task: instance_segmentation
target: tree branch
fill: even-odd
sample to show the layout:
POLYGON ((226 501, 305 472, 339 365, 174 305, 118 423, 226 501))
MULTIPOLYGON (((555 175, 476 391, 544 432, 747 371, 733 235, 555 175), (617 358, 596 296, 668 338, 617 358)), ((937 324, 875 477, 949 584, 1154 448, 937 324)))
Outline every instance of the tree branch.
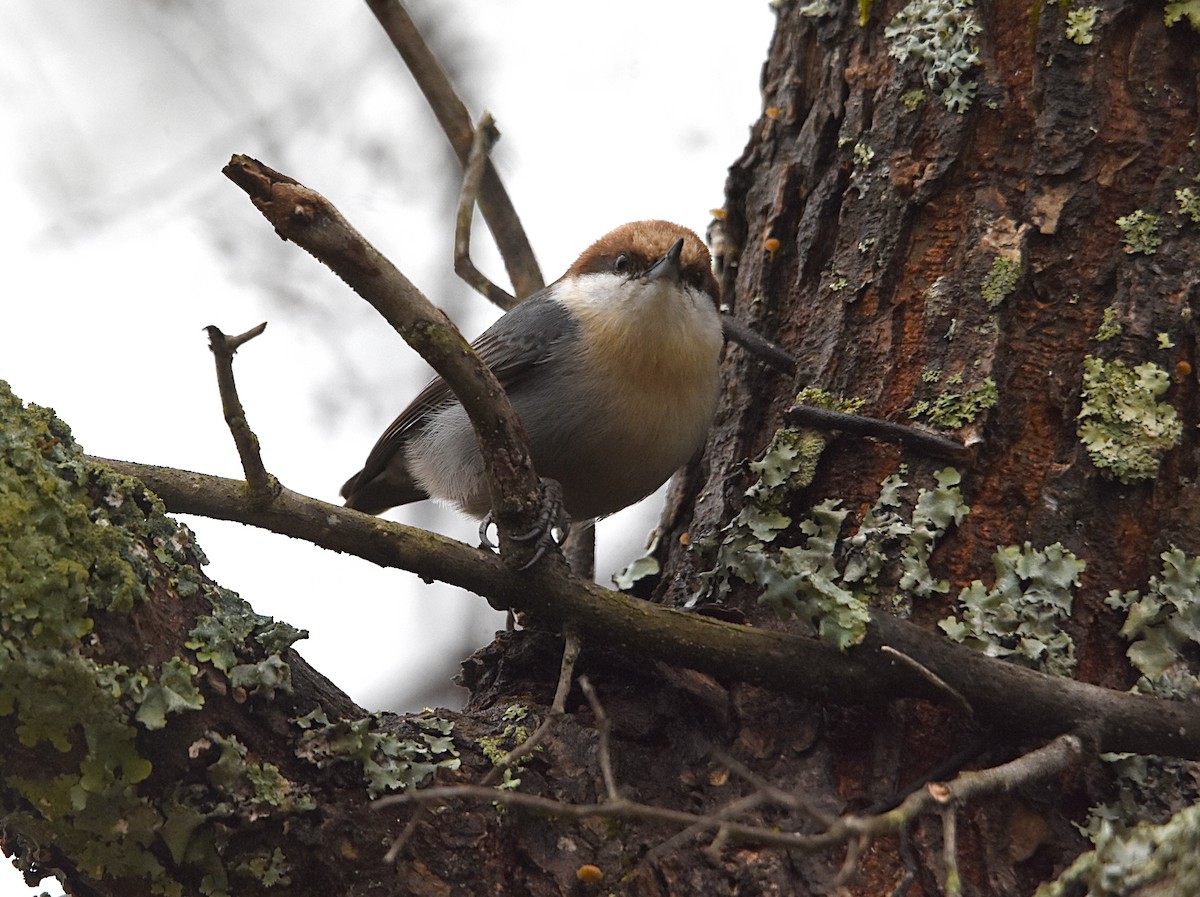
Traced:
POLYGON ((598 697, 587 676, 580 676, 579 684, 593 712, 599 737, 598 760, 608 799, 612 801, 620 799, 612 767, 610 745, 611 723, 598 697))
MULTIPOLYGON (((467 165, 473 141, 474 130, 469 112, 457 94, 445 70, 424 40, 400 0, 367 0, 367 4, 400 54, 417 83, 463 166, 467 165)), ((479 206, 503 259, 517 296, 523 298, 542 288, 544 282, 531 246, 509 197, 491 161, 486 160, 479 191, 479 206)))
POLYGON ((527 573, 514 572, 493 555, 437 535, 308 498, 285 489, 268 507, 258 506, 248 498, 240 481, 128 462, 93 459, 142 480, 173 511, 242 522, 458 586, 487 598, 493 605, 520 609, 541 626, 575 625, 583 641, 624 648, 642 656, 808 698, 849 703, 911 697, 942 701, 947 692, 882 650, 886 645, 910 657, 958 692, 999 732, 1051 738, 1073 730, 1093 733, 1095 749, 1200 759, 1200 707, 1116 691, 1069 679, 1051 676, 982 655, 886 614, 873 614, 864 642, 844 653, 816 639, 735 624, 652 604, 572 577, 564 565, 540 565, 527 573))
MULTIPOLYGON (((824 831, 812 835, 729 820, 729 814, 751 808, 762 800, 735 801, 728 807, 713 813, 695 813, 650 805, 618 797, 591 804, 575 804, 528 793, 469 785, 453 785, 412 790, 377 800, 376 808, 398 804, 445 804, 455 800, 490 803, 503 807, 524 809, 570 819, 601 818, 633 819, 684 826, 686 832, 713 830, 738 841, 807 852, 814 852, 872 839, 889 832, 903 829, 921 815, 931 812, 941 813, 953 832, 953 811, 956 806, 986 795, 1009 790, 1052 776, 1079 762, 1083 744, 1078 736, 1067 734, 1011 762, 983 770, 963 772, 950 783, 935 783, 913 794, 897 809, 873 816, 844 815, 835 819, 824 831)), ((756 792, 763 799, 770 798, 766 792, 756 792)))
POLYGON ((499 136, 491 113, 485 112, 476 127, 469 157, 466 165, 456 213, 454 257, 454 269, 459 278, 500 308, 507 310, 516 305, 518 300, 494 283, 475 267, 470 254, 470 243, 473 217, 480 190, 482 178, 491 148, 499 136))
POLYGON ((443 377, 467 412, 474 426, 488 478, 494 517, 499 527, 506 557, 516 555, 505 542, 509 533, 532 530, 543 506, 542 488, 530 460, 524 429, 493 373, 481 362, 446 314, 431 303, 399 270, 347 222, 327 199, 290 178, 247 156, 236 154, 222 172, 244 190, 280 236, 296 243, 326 265, 378 311, 408 343, 443 377))
POLYGON ((974 454, 970 448, 948 437, 895 422, 808 405, 794 405, 784 413, 785 419, 791 424, 845 432, 863 436, 869 436, 883 441, 910 446, 928 455, 956 461, 970 461, 974 454))
MULTIPOLYGON (((456 217, 454 269, 459 278, 505 311, 511 308, 519 301, 496 285, 474 265, 470 253, 470 245, 475 206, 477 202, 484 168, 491 147, 499 136, 490 113, 485 112, 476 127, 469 159, 465 168, 456 217)), ((578 526, 571 529, 560 548, 570 567, 579 577, 594 579, 595 531, 593 526, 578 526)))
POLYGON ((249 426, 243 406, 238 395, 232 364, 234 354, 241 345, 260 335, 267 328, 265 322, 238 336, 229 337, 213 324, 205 328, 210 340, 210 348, 215 358, 218 386, 225 420, 233 437, 251 495, 259 503, 268 503, 278 493, 280 486, 277 480, 266 471, 261 456, 259 440, 249 426))
POLYGON ((750 354, 783 373, 793 377, 796 373, 797 365, 795 358, 786 351, 760 334, 728 312, 722 311, 721 316, 723 332, 726 339, 737 344, 750 354))

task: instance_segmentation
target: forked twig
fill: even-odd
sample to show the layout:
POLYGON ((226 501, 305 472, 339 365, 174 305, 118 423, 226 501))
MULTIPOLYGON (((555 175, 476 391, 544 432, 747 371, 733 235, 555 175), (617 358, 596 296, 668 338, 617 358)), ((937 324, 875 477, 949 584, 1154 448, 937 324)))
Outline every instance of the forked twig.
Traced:
MULTIPOLYGON (((421 35, 400 0, 367 0, 368 5, 407 65, 462 164, 467 165, 472 144, 472 128, 470 114, 451 83, 448 75, 421 35)), ((517 295, 524 298, 540 289, 544 283, 531 246, 509 197, 492 163, 488 160, 484 166, 479 193, 479 207, 495 240, 517 295)))
POLYGON ((482 363, 444 313, 429 302, 404 274, 352 227, 325 197, 250 157, 238 154, 223 168, 223 173, 243 189, 279 235, 296 243, 327 265, 364 299, 370 303, 447 382, 473 422, 481 442, 481 454, 493 496, 495 516, 500 528, 505 560, 514 564, 522 558, 509 534, 529 530, 544 507, 542 487, 532 467, 523 428, 494 374, 482 363))
POLYGON ((215 362, 218 386, 224 417, 235 443, 251 497, 256 503, 267 504, 279 493, 281 484, 265 469, 261 456, 259 440, 249 426, 237 389, 232 366, 233 356, 239 347, 262 333, 268 325, 264 322, 244 333, 230 338, 214 325, 205 327, 215 362))
POLYGON ((483 174, 490 150, 499 136, 491 113, 485 112, 481 117, 475 129, 470 154, 464 169, 464 175, 457 208, 454 253, 454 271, 461 279, 496 305, 505 310, 512 308, 518 300, 493 282, 474 265, 470 255, 470 245, 473 217, 482 181, 483 174))
POLYGON ((403 804, 443 804, 456 800, 490 803, 503 807, 521 808, 569 819, 602 818, 634 819, 718 832, 718 838, 808 852, 825 850, 845 845, 854 851, 854 842, 868 843, 882 834, 902 830, 913 820, 926 813, 954 809, 974 798, 1015 788, 1060 772, 1077 762, 1083 752, 1083 741, 1077 734, 1063 735, 1019 758, 989 769, 962 773, 949 783, 934 783, 910 795, 898 808, 875 816, 840 816, 822 832, 811 834, 783 831, 777 828, 731 821, 718 814, 695 813, 645 804, 619 797, 592 804, 575 804, 541 796, 474 785, 457 785, 416 789, 378 800, 376 806, 403 804))

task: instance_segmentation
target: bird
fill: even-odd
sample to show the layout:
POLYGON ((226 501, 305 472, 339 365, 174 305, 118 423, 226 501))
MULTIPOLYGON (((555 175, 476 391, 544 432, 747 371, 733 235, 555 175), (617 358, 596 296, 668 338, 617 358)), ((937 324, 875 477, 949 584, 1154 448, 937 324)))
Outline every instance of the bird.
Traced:
MULTIPOLYGON (((592 243, 560 278, 511 308, 472 343, 473 349, 497 377, 524 426, 536 472, 560 486, 561 510, 572 521, 587 521, 607 516, 649 495, 695 455, 704 443, 718 401, 720 359, 723 343, 718 288, 707 247, 693 231, 665 220, 646 220, 621 225, 592 243)), ((371 514, 432 497, 486 523, 491 511, 488 485, 475 434, 465 410, 442 379, 436 376, 381 434, 362 467, 341 486, 346 506, 371 514)))

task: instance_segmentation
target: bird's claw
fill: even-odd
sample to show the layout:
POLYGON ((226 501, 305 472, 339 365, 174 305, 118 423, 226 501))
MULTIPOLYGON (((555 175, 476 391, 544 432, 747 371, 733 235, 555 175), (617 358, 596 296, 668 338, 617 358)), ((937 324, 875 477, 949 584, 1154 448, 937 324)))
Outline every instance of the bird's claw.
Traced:
POLYGON ((494 523, 493 514, 490 509, 480 523, 478 531, 480 546, 489 551, 494 551, 498 550, 498 546, 489 538, 488 531, 494 523))
MULTIPOLYGON (((516 569, 522 571, 530 568, 542 558, 552 543, 560 547, 566 540, 570 532, 571 521, 564 508, 561 485, 555 480, 542 477, 543 493, 543 502, 536 525, 526 532, 512 535, 511 540, 517 542, 534 542, 534 555, 516 569), (556 528, 560 535, 555 539, 556 528)), ((478 532, 481 546, 494 552, 498 548, 487 535, 494 522, 493 515, 490 510, 480 523, 478 532)))

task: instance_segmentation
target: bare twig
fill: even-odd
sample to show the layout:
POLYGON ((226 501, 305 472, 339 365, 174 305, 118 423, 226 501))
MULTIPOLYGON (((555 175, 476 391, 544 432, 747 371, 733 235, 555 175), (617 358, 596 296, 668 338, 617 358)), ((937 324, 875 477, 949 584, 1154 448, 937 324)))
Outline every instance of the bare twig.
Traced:
POLYGON ((527 809, 568 819, 605 818, 634 819, 720 832, 734 840, 810 853, 872 839, 888 832, 901 830, 920 815, 956 807, 974 798, 1006 790, 1058 773, 1077 762, 1082 753, 1082 740, 1076 735, 1065 735, 1011 762, 985 770, 963 773, 950 783, 938 783, 913 794, 899 808, 877 816, 861 817, 850 815, 840 817, 822 833, 804 834, 733 821, 710 814, 700 814, 649 805, 619 797, 592 804, 574 804, 540 796, 473 785, 462 785, 416 789, 377 800, 378 807, 406 804, 445 804, 455 800, 489 803, 504 807, 527 809))
MULTIPOLYGON (((711 829, 710 819, 723 822, 754 809, 764 803, 765 797, 760 791, 737 798, 706 817, 704 821, 685 828, 648 851, 638 863, 642 866, 652 865, 664 856, 711 829)), ((708 848, 709 852, 718 852, 729 836, 724 826, 720 826, 708 848)))
MULTIPOLYGON (((956 855, 956 808, 972 798, 1007 790, 1054 774, 1077 762, 1082 753, 1082 740, 1074 735, 1061 736, 1052 742, 1013 761, 991 769, 962 773, 949 783, 933 783, 909 796, 897 809, 871 816, 846 815, 832 820, 821 833, 809 835, 735 821, 731 818, 755 808, 772 794, 786 805, 793 805, 793 797, 768 785, 709 814, 688 813, 621 798, 612 772, 608 716, 586 676, 579 677, 579 686, 591 705, 599 734, 598 758, 607 799, 595 804, 577 804, 511 791, 501 791, 475 784, 414 790, 376 801, 377 808, 407 803, 420 805, 443 804, 459 799, 477 801, 486 799, 500 806, 528 809, 574 819, 597 817, 620 818, 683 825, 683 829, 650 853, 657 856, 686 840, 710 830, 716 833, 709 850, 719 851, 728 839, 810 852, 846 845, 846 856, 836 880, 843 884, 855 872, 860 854, 873 839, 889 831, 902 831, 920 815, 936 811, 943 820, 947 894, 961 894, 956 855)), ((568 640, 554 706, 540 729, 521 748, 534 743, 564 702, 575 660, 568 640)), ((752 772, 742 769, 747 778, 756 778, 752 772)), ((517 754, 515 749, 502 763, 517 754)))
MULTIPOLYGON (((455 272, 462 280, 502 309, 510 309, 517 303, 516 299, 498 286, 476 268, 471 258, 470 249, 475 207, 488 154, 498 136, 491 114, 485 112, 476 126, 470 154, 466 167, 456 215, 454 262, 455 272)), ((585 579, 594 579, 595 531, 593 526, 577 526, 572 528, 565 541, 560 547, 572 570, 585 579)))
POLYGON ((526 548, 507 536, 532 529, 543 507, 543 491, 530 460, 524 429, 493 373, 482 363, 446 315, 427 300, 409 280, 344 219, 328 200, 292 179, 245 155, 235 155, 222 171, 241 187, 281 236, 295 242, 333 270, 363 298, 367 300, 445 380, 468 413, 476 432, 488 480, 493 513, 499 527, 505 557, 519 563, 526 548))
POLYGON ((895 658, 909 668, 915 671, 951 700, 950 701, 962 711, 967 719, 972 719, 974 715, 974 710, 969 701, 956 689, 951 686, 943 679, 910 656, 888 645, 884 645, 880 649, 881 653, 885 653, 895 658))
POLYGON ((423 804, 418 806, 402 832, 393 841, 383 858, 384 863, 389 864, 393 863, 413 836, 417 828, 424 819, 430 808, 430 804, 423 804))
POLYGON ((929 785, 959 773, 966 764, 979 756, 986 747, 996 741, 995 735, 985 731, 975 731, 962 747, 931 770, 907 785, 903 792, 875 802, 864 811, 868 814, 882 813, 892 809, 901 803, 912 793, 929 785))
POLYGON ((500 135, 490 113, 485 111, 476 127, 469 157, 464 170, 464 176, 457 209, 454 254, 454 269, 459 278, 501 308, 507 310, 513 307, 517 302, 515 298, 494 283, 475 267, 470 255, 470 244, 473 218, 485 165, 491 148, 500 135))
MULTIPOLYGON (((368 5, 400 54, 442 127, 462 165, 466 165, 471 151, 473 131, 469 112, 452 85, 446 72, 420 34, 408 12, 399 0, 367 0, 368 5)), ((504 187, 492 163, 486 161, 479 191, 479 207, 498 247, 517 296, 522 298, 535 292, 544 285, 532 248, 504 187)))
POLYGON ((846 852, 839 870, 834 879, 833 884, 835 888, 839 888, 847 884, 858 870, 858 862, 863 852, 869 843, 869 836, 861 835, 857 837, 848 839, 846 843, 846 852))
POLYGON ((411 790, 401 794, 380 798, 376 803, 382 806, 416 803, 445 804, 458 799, 481 803, 494 803, 500 807, 525 809, 570 819, 603 818, 635 819, 666 824, 690 826, 697 825, 705 829, 714 830, 726 827, 730 836, 736 840, 811 852, 838 845, 840 833, 837 837, 780 832, 752 825, 723 821, 710 816, 648 805, 622 798, 615 801, 608 800, 594 804, 575 804, 515 791, 505 791, 473 785, 460 785, 411 790))
POLYGON ((889 897, 904 897, 916 879, 918 867, 916 857, 912 849, 909 831, 906 827, 898 832, 898 853, 904 865, 905 872, 894 888, 889 897))
POLYGON ((497 762, 495 766, 478 784, 485 786, 493 786, 499 782, 503 775, 504 770, 516 766, 520 761, 538 748, 565 714, 566 701, 572 684, 574 668, 581 649, 581 642, 575 630, 569 627, 564 635, 564 648, 560 668, 560 675, 551 707, 545 718, 536 730, 520 744, 516 746, 497 762))
POLYGON ((723 850, 729 839, 729 829, 727 825, 721 825, 717 831, 706 851, 709 856, 718 857, 723 850))
POLYGON ((881 440, 910 446, 928 455, 958 461, 969 461, 973 454, 971 449, 961 443, 938 434, 894 422, 807 405, 794 405, 785 412, 785 419, 792 424, 839 431, 877 438, 881 440))
POLYGON ((904 802, 924 806, 954 802, 960 805, 985 794, 1011 790, 1025 783, 1036 781, 1065 770, 1076 764, 1084 752, 1084 740, 1079 734, 1067 733, 1056 737, 1045 745, 1006 763, 985 769, 962 772, 955 779, 941 787, 931 784, 922 792, 917 792, 904 802))
POLYGON ((728 313, 722 313, 721 318, 723 330, 726 339, 736 343, 749 353, 771 366, 789 375, 795 375, 797 368, 797 361, 789 353, 728 313))
POLYGON ((610 737, 611 727, 609 719, 598 697, 587 676, 580 676, 579 684, 592 709, 596 722, 599 740, 598 751, 600 767, 607 797, 611 801, 620 800, 613 773, 610 749, 610 737))
POLYGON ((957 861, 957 815, 956 808, 952 806, 942 808, 941 815, 943 831, 943 860, 945 871, 945 878, 944 891, 946 897, 959 897, 962 893, 962 884, 957 861))
POLYGON ((215 361, 218 386, 224 417, 235 442, 251 497, 256 503, 269 503, 279 492, 280 486, 277 480, 266 471, 261 456, 259 440, 249 426, 244 409, 239 397, 233 372, 233 356, 240 346, 263 333, 268 324, 263 323, 237 336, 229 337, 213 324, 205 327, 215 361))
POLYGON ((712 752, 713 757, 733 773, 751 785, 771 801, 779 805, 802 813, 825 826, 831 825, 836 817, 821 810, 801 796, 782 789, 758 775, 738 760, 719 748, 714 748, 712 752))
POLYGON ((582 639, 620 647, 646 657, 820 701, 861 702, 905 696, 940 700, 943 695, 920 676, 896 674, 895 663, 878 649, 886 644, 914 658, 966 696, 981 717, 1009 733, 1050 738, 1067 730, 1093 730, 1096 749, 1200 759, 1200 709, 1190 704, 1115 691, 995 660, 886 614, 873 614, 862 644, 845 652, 810 637, 739 625, 648 603, 576 578, 564 567, 542 565, 524 576, 509 570, 499 559, 447 538, 299 495, 286 489, 266 508, 249 501, 243 481, 128 462, 92 459, 141 480, 175 513, 188 513, 245 523, 458 586, 501 605, 521 609, 547 626, 577 625, 582 639))

